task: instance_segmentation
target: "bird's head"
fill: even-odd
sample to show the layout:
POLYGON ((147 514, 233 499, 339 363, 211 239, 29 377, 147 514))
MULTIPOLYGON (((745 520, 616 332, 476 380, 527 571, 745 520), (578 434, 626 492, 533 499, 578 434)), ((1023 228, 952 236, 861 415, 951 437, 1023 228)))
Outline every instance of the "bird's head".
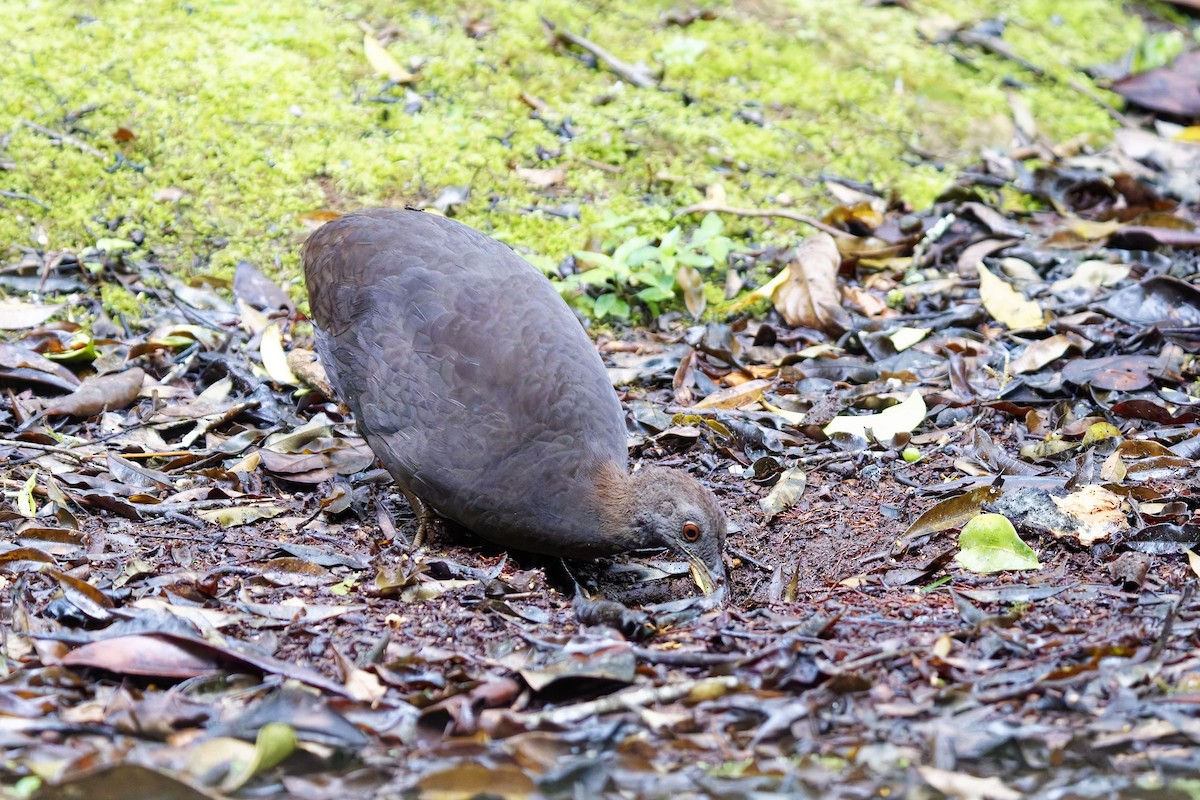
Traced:
POLYGON ((700 589, 722 603, 728 591, 723 555, 726 533, 726 520, 712 493, 689 475, 681 471, 650 465, 633 474, 630 479, 630 511, 643 547, 664 547, 684 557, 690 564, 692 575, 700 589))

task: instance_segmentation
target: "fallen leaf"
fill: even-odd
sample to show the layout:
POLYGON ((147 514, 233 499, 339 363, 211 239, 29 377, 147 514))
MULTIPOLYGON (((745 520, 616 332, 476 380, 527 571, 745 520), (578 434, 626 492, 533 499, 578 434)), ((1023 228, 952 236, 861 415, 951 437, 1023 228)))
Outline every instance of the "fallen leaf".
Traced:
POLYGON ((963 800, 1020 800, 1024 794, 1007 786, 997 777, 982 778, 959 772, 944 770, 929 766, 918 766, 917 771, 928 784, 942 794, 963 800))
MULTIPOLYGON (((1123 497, 1099 485, 1089 485, 1062 498, 1055 497, 1051 498, 1060 511, 1074 519, 1079 526, 1077 530, 1071 532, 1083 546, 1087 546, 1111 538, 1113 534, 1130 528, 1126 514, 1127 505, 1123 497)), ((1056 536, 1061 535, 1053 531, 1056 536)))
POLYGON ((764 514, 764 521, 768 521, 796 503, 800 498, 807 484, 807 475, 800 467, 791 467, 784 471, 767 496, 759 500, 759 505, 764 514))
POLYGON ((516 167, 514 171, 518 177, 530 185, 540 188, 547 188, 565 183, 568 168, 564 165, 559 165, 551 168, 532 168, 516 167))
POLYGON ((244 766, 231 772, 229 776, 221 785, 221 789, 226 792, 232 792, 244 786, 251 778, 280 764, 295 751, 298 743, 296 732, 290 725, 278 722, 269 722, 259 729, 253 755, 249 761, 241 762, 244 766))
POLYGON ((1072 347, 1078 345, 1066 334, 1057 334, 1046 339, 1035 342, 1025 347, 1019 356, 1010 363, 1009 371, 1014 374, 1019 374, 1037 371, 1061 357, 1072 347))
POLYGON ((261 519, 269 519, 284 513, 287 509, 282 506, 271 504, 257 504, 224 508, 202 510, 195 513, 200 518, 224 528, 234 527, 254 522, 261 519))
POLYGON ((841 259, 835 240, 829 234, 820 233, 801 242, 787 268, 787 279, 774 290, 772 299, 776 309, 790 326, 803 326, 821 330, 832 335, 839 335, 850 327, 849 316, 843 308, 837 280, 841 259))
POLYGON ((985 308, 992 317, 1007 326, 1010 330, 1035 329, 1044 327, 1046 323, 1045 313, 1036 302, 1027 299, 1017 290, 1005 281, 993 274, 980 263, 977 268, 980 282, 980 297, 985 308))
POLYGON ((977 516, 968 522, 959 535, 960 552, 955 556, 955 561, 968 571, 979 573, 987 573, 1014 570, 1040 569, 1041 565, 1032 549, 1020 539, 1010 521, 1004 515, 984 513, 977 516))
POLYGON ((704 282, 703 277, 697 269, 682 263, 676 272, 676 283, 683 292, 685 304, 689 312, 694 319, 699 319, 706 307, 707 299, 704 292, 704 282))
POLYGON ((858 415, 838 415, 824 429, 824 433, 828 436, 841 432, 869 439, 872 435, 876 440, 882 443, 890 442, 895 435, 902 432, 911 432, 924 421, 927 407, 919 391, 913 391, 907 399, 876 414, 858 415))
POLYGON ((126 408, 136 400, 145 378, 145 373, 141 368, 135 367, 120 373, 89 377, 71 394, 53 401, 45 410, 46 415, 57 415, 81 418, 92 417, 106 410, 112 411, 126 408))
POLYGON ((102 669, 121 675, 131 675, 178 679, 187 679, 217 671, 222 665, 216 653, 184 643, 153 635, 131 635, 111 637, 86 644, 72 651, 61 659, 61 663, 68 666, 84 666, 102 669))
POLYGON ((294 386, 300 385, 300 381, 292 371, 283 347, 282 333, 277 323, 271 323, 263 332, 260 342, 260 354, 263 365, 272 380, 281 385, 294 386))
POLYGON ((401 66, 379 41, 375 36, 368 32, 364 36, 364 52, 371 67, 378 73, 383 75, 395 83, 404 84, 415 82, 416 76, 401 66))
POLYGON ((34 303, 27 303, 11 300, 0 301, 0 330, 17 330, 36 327, 42 324, 62 308, 62 304, 51 305, 34 303))
POLYGON ((1131 269, 1131 265, 1105 262, 1105 261, 1090 260, 1079 263, 1069 277, 1053 282, 1050 286, 1051 292, 1061 292, 1072 289, 1093 289, 1115 285, 1127 277, 1131 269))
POLYGON ((954 496, 941 501, 926 511, 911 524, 895 545, 893 552, 897 553, 904 550, 911 541, 916 538, 963 525, 979 513, 984 503, 996 501, 1003 493, 1002 489, 990 485, 975 488, 963 494, 954 496))
POLYGON ((719 390, 707 396, 695 404, 692 408, 697 409, 713 408, 726 409, 740 408, 760 400, 765 390, 771 386, 771 382, 766 380, 751 380, 732 387, 719 390))

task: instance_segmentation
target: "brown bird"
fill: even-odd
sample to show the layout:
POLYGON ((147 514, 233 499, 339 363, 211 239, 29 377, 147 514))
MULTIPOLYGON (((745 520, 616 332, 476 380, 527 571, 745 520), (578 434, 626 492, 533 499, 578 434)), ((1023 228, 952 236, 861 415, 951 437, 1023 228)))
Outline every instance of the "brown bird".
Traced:
POLYGON ((639 549, 667 548, 686 558, 701 590, 724 596, 725 574, 722 554, 727 522, 712 494, 688 474, 654 465, 629 473, 624 415, 600 358, 580 323, 544 275, 507 247, 473 229, 439 216, 411 210, 375 209, 349 214, 323 225, 305 243, 303 261, 319 357, 369 445, 425 522, 429 507, 491 541, 508 548, 571 558, 590 558, 639 549))

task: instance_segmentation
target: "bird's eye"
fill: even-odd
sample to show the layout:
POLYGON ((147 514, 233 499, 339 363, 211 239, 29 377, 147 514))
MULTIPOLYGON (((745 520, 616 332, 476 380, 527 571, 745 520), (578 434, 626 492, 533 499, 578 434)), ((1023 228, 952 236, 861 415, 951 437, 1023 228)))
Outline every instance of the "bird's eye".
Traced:
POLYGON ((682 534, 684 539, 689 542, 696 542, 700 537, 701 532, 699 526, 693 522, 686 522, 682 529, 682 534))

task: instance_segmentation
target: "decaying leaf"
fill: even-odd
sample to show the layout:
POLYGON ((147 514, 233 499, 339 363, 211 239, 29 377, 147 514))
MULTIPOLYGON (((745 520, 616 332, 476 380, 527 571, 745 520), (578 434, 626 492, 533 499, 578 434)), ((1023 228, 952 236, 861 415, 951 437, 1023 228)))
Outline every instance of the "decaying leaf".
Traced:
POLYGON ((807 474, 799 467, 791 467, 784 471, 768 495, 759 500, 759 505, 764 515, 764 521, 768 521, 796 503, 800 498, 807 484, 807 474))
POLYGON ((766 389, 770 388, 772 382, 765 380, 750 380, 734 386, 719 390, 697 402, 692 408, 698 409, 713 408, 728 409, 739 408, 758 401, 766 389))
POLYGON ((802 241, 787 268, 787 280, 777 287, 772 296, 775 308, 789 325, 811 327, 837 336, 850 327, 848 316, 842 306, 842 299, 837 280, 841 259, 835 240, 829 234, 821 233, 802 241))
POLYGON ((1069 277, 1053 282, 1050 286, 1051 292, 1062 292, 1072 289, 1082 289, 1087 290, 1116 285, 1128 276, 1131 269, 1130 265, 1093 260, 1079 263, 1069 277))
POLYGON ((35 327, 42 324, 62 308, 61 304, 53 305, 7 300, 2 300, 0 304, 0 330, 17 330, 35 327))
POLYGON ((287 352, 287 361, 289 369, 306 383, 320 391, 325 397, 334 398, 336 394, 324 368, 312 350, 296 347, 287 352))
MULTIPOLYGON (((1077 522, 1078 528, 1071 532, 1083 546, 1089 546, 1099 541, 1108 540, 1113 534, 1130 528, 1126 514, 1127 503, 1124 498, 1099 485, 1089 485, 1062 498, 1052 497, 1053 501, 1062 512, 1077 522)), ((1054 532, 1056 536, 1065 535, 1054 532)))
POLYGON ((37 796, 62 800, 69 798, 91 798, 95 800, 106 800, 129 796, 131 787, 135 787, 139 796, 167 800, 219 800, 219 796, 200 787, 190 785, 179 775, 170 774, 166 771, 129 763, 118 763, 85 770, 81 773, 75 772, 55 780, 53 785, 47 784, 37 792, 37 796))
POLYGON ((675 277, 676 283, 682 291, 686 307, 694 319, 699 319, 705 310, 707 301, 704 291, 704 280, 699 270, 683 263, 678 269, 675 277))
POLYGON ((1057 334, 1046 339, 1040 340, 1027 346, 1021 353, 1010 365, 1010 371, 1015 374, 1020 374, 1037 371, 1066 354, 1071 347, 1079 347, 1080 343, 1069 334, 1057 334))
POLYGON ((84 418, 94 416, 106 410, 117 410, 126 408, 136 400, 145 378, 145 372, 137 366, 120 373, 96 376, 87 379, 71 394, 52 402, 44 412, 49 416, 59 415, 84 418))
POLYGON ((567 174, 567 167, 561 164, 550 168, 535 168, 515 167, 514 171, 517 176, 530 185, 539 188, 547 188, 563 184, 567 174))
POLYGON ((262 519, 269 519, 284 513, 287 509, 283 506, 270 503, 240 505, 223 508, 202 510, 197 512, 197 516, 207 521, 225 528, 243 525, 262 519))
POLYGON ((931 507, 913 522, 898 541, 893 552, 902 551, 914 538, 961 526, 979 514, 984 503, 995 501, 1002 495, 1003 489, 993 485, 988 485, 975 488, 963 494, 948 498, 931 507))
POLYGON ((112 637, 86 644, 68 653, 61 661, 65 665, 95 667, 121 675, 130 675, 180 679, 192 678, 215 671, 221 666, 217 654, 180 642, 153 635, 132 635, 112 637))

